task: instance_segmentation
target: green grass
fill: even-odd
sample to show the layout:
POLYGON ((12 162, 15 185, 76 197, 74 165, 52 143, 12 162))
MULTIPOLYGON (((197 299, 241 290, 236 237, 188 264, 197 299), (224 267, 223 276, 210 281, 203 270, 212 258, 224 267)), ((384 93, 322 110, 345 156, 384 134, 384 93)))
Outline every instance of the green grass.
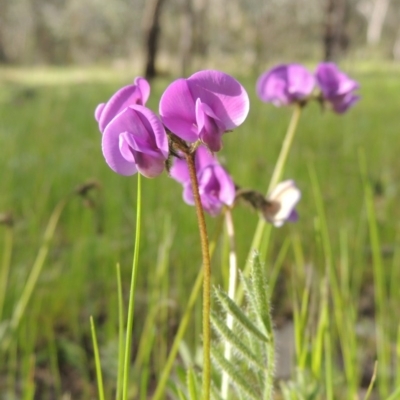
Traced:
MULTIPOLYGON (((92 206, 76 195, 67 205, 56 228, 48 256, 20 327, 6 356, 0 359, 0 396, 22 386, 25 398, 32 398, 34 390, 44 399, 54 397, 50 394, 71 392, 73 399, 88 399, 96 388, 89 316, 93 315, 102 358, 106 398, 116 377, 113 365, 118 346, 118 296, 115 266, 120 263, 125 301, 128 295, 136 215, 136 179, 118 176, 107 167, 101 154, 100 136, 92 114, 95 106, 109 97, 118 86, 134 79, 124 71, 119 77, 115 73, 60 70, 30 72, 7 69, 0 72, 0 212, 10 212, 14 215, 13 249, 2 320, 9 319, 22 291, 40 245, 49 217, 57 203, 82 183, 94 178, 102 187, 91 192, 92 206)), ((291 243, 280 269, 272 302, 276 319, 300 308, 308 273, 312 271, 310 302, 303 318, 304 330, 297 333, 301 345, 309 342, 319 350, 312 354, 299 352, 298 364, 311 371, 322 365, 321 352, 332 348, 333 389, 345 397, 357 392, 364 366, 370 367, 375 359, 372 328, 356 336, 355 325, 362 329, 376 301, 371 289, 376 278, 377 252, 381 251, 379 286, 384 293, 378 300, 379 318, 388 337, 387 348, 379 357, 396 359, 395 351, 399 322, 400 292, 395 284, 399 281, 400 157, 398 94, 400 90, 400 71, 393 67, 374 70, 354 67, 351 75, 360 81, 362 99, 348 114, 341 116, 323 112, 315 105, 308 106, 302 115, 284 177, 295 179, 303 194, 298 210, 301 217, 299 223, 274 230, 266 264, 269 271, 289 236, 291 243), (325 295, 321 288, 327 278, 332 301, 329 330, 332 336, 326 337, 325 295), (367 171, 362 182, 359 155, 360 148, 365 155, 367 171), (369 235, 375 228, 379 235, 379 243, 369 235), (366 185, 371 185, 372 195, 367 194, 366 185), (320 317, 314 320, 313 309, 320 317), (342 382, 350 382, 344 390, 342 382)), ((154 389, 200 266, 200 252, 194 209, 181 202, 181 187, 164 174, 155 180, 142 180, 142 227, 133 342, 133 351, 136 355, 143 327, 150 311, 154 322, 154 331, 140 344, 158 351, 142 351, 142 365, 148 376, 133 368, 131 391, 145 398, 146 386, 154 389), (165 225, 174 239, 167 253, 168 269, 161 273, 165 247, 169 240, 165 225)), ((226 135, 220 156, 238 184, 265 192, 268 184, 290 116, 290 109, 277 109, 256 99, 254 87, 256 77, 244 77, 241 81, 248 90, 251 100, 251 112, 245 123, 234 132, 226 135)), ((234 215, 239 266, 244 265, 258 217, 248 209, 237 208, 234 215)), ((378 364, 378 383, 381 395, 387 396, 400 381, 399 370, 378 364)), ((201 321, 199 300, 185 339, 192 350, 200 343, 201 321)), ((161 79, 154 83, 149 106, 157 111, 159 97, 169 81, 161 79)), ((226 272, 221 270, 222 251, 217 249, 213 272, 214 283, 222 282, 226 272)), ((7 238, 5 227, 0 227, 0 263, 7 238)), ((210 237, 217 226, 217 220, 208 218, 210 237)), ((321 371, 320 382, 331 378, 321 371)))

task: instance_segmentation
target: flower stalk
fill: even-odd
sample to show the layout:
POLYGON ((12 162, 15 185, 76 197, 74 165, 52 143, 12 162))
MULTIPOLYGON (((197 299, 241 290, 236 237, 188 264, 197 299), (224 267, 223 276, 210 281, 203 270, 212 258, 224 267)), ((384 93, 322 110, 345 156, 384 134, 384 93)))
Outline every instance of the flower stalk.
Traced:
POLYGON ((203 265, 203 335, 203 365, 202 396, 203 400, 207 400, 210 398, 211 376, 211 359, 210 355, 211 349, 211 332, 210 323, 211 301, 211 266, 209 248, 208 237, 203 207, 201 202, 195 165, 194 153, 185 153, 185 158, 188 166, 190 178, 192 186, 195 205, 199 228, 203 265))

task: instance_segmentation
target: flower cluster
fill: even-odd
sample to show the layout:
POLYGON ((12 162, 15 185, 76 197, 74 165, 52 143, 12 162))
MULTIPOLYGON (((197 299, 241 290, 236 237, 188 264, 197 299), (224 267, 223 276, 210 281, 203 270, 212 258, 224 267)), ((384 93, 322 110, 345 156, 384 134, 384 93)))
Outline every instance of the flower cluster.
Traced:
MULTIPOLYGON (((196 73, 186 79, 177 79, 168 86, 161 97, 159 105, 159 116, 145 106, 150 94, 150 85, 144 78, 138 77, 133 83, 118 90, 108 101, 97 106, 95 115, 102 137, 102 149, 105 160, 112 170, 122 175, 131 175, 138 172, 149 178, 157 177, 166 167, 171 156, 175 157, 169 172, 172 177, 183 185, 183 199, 187 204, 194 204, 193 192, 185 156, 195 152, 194 158, 200 197, 203 208, 213 216, 219 214, 224 206, 232 207, 241 195, 270 222, 279 227, 286 221, 293 221, 297 219, 295 207, 300 198, 300 192, 293 181, 283 181, 266 197, 254 191, 241 191, 240 196, 232 178, 218 162, 213 153, 222 149, 222 136, 242 124, 249 113, 249 99, 246 91, 236 79, 222 72, 214 70, 204 70, 196 73)), ((313 75, 301 64, 288 64, 280 65, 261 75, 257 83, 257 92, 262 101, 274 103, 277 107, 295 103, 304 104, 314 96, 315 88, 319 86, 319 94, 313 97, 328 105, 336 112, 343 113, 359 99, 354 93, 359 85, 331 63, 320 63, 313 75)))
POLYGON ((257 93, 260 99, 265 102, 270 102, 276 106, 286 106, 294 103, 305 104, 308 100, 312 98, 316 88, 320 91, 314 98, 331 107, 333 111, 340 114, 345 112, 360 99, 354 92, 359 88, 358 83, 339 70, 335 64, 330 62, 323 62, 318 65, 314 75, 303 66, 299 64, 285 64, 279 65, 261 75, 257 82, 257 93))

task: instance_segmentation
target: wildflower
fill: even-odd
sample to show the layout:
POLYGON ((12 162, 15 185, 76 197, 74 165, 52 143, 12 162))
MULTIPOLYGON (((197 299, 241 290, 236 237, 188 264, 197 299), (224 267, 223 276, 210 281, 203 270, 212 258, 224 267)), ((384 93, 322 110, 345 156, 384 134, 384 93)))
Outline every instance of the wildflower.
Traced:
POLYGON ((346 74, 339 70, 335 64, 330 62, 319 63, 316 72, 316 76, 317 82, 321 90, 322 99, 329 103, 334 111, 340 114, 345 112, 359 100, 359 96, 355 95, 354 91, 358 89, 359 85, 356 81, 349 78, 346 74))
POLYGON ((145 105, 149 97, 150 91, 149 83, 143 77, 136 77, 133 84, 120 88, 106 103, 102 103, 98 105, 95 111, 95 118, 99 125, 99 128, 102 134, 106 127, 116 115, 123 111, 127 107, 134 104, 145 105))
POLYGON ((298 215, 295 208, 301 197, 301 193, 293 180, 287 180, 278 184, 267 197, 267 205, 262 212, 265 219, 276 227, 281 227, 286 221, 293 222, 298 221, 298 215))
POLYGON ((187 142, 195 142, 200 139, 211 151, 219 151, 222 146, 221 138, 224 133, 237 127, 246 119, 249 109, 249 99, 245 90, 239 82, 231 76, 217 70, 204 70, 198 72, 186 79, 177 79, 168 86, 160 99, 159 112, 164 125, 173 133, 187 142))
MULTIPOLYGON (((235 198, 235 186, 231 177, 219 163, 215 157, 204 147, 200 147, 196 150, 195 157, 195 163, 198 181, 200 198, 204 210, 213 216, 219 215, 224 205, 231 206, 235 198)), ((175 159, 174 163, 170 171, 171 176, 183 185, 183 198, 186 203, 190 205, 194 205, 194 198, 188 168, 186 162, 180 159, 175 159)))
POLYGON ((102 148, 105 159, 110 168, 119 174, 124 175, 131 175, 139 172, 146 177, 151 178, 160 174, 164 168, 164 163, 168 156, 168 139, 163 125, 155 113, 149 109, 141 105, 131 105, 122 111, 108 123, 103 133, 102 140, 102 148))
POLYGON ((288 105, 305 101, 313 92, 315 84, 315 78, 305 67, 299 64, 281 64, 266 72, 260 76, 257 82, 256 87, 257 94, 262 101, 271 103, 278 107, 288 105))

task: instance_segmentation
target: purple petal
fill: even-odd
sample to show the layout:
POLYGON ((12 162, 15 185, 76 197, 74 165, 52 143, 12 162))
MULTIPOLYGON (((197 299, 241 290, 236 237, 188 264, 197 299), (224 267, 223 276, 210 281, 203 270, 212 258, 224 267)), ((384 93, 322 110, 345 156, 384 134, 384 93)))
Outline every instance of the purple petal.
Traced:
POLYGON ((197 148, 195 157, 196 169, 198 172, 210 165, 214 165, 218 163, 217 159, 213 155, 206 147, 202 146, 201 146, 197 148))
POLYGON ((186 182, 190 181, 190 177, 188 167, 186 161, 182 159, 175 158, 174 162, 171 168, 170 169, 170 173, 171 177, 182 184, 186 183, 186 182))
POLYGON ((287 90, 292 99, 301 100, 309 96, 313 92, 315 85, 315 79, 313 75, 303 66, 299 64, 290 64, 287 71, 288 77, 288 85, 287 90))
POLYGON ((140 77, 136 77, 134 81, 134 84, 137 85, 141 93, 141 103, 139 103, 137 104, 145 105, 150 95, 150 85, 148 81, 144 78, 140 77))
POLYGON ((165 167, 165 160, 162 158, 153 156, 145 153, 133 151, 136 164, 137 168, 140 173, 144 176, 148 178, 153 178, 161 174, 165 167))
POLYGON ((332 106, 335 112, 339 114, 343 114, 344 113, 358 101, 359 101, 360 97, 352 94, 351 93, 349 94, 344 96, 340 96, 331 100, 332 106))
POLYGON ((196 102, 196 118, 199 134, 200 139, 207 145, 209 149, 216 152, 220 150, 222 146, 221 136, 224 132, 224 128, 222 127, 220 122, 211 109, 207 104, 200 102, 202 101, 198 98, 196 102))
POLYGON ((134 173, 139 169, 142 174, 151 178, 162 171, 161 167, 168 155, 168 145, 165 132, 161 122, 153 112, 145 107, 139 105, 135 105, 125 109, 107 125, 102 138, 102 144, 103 154, 110 168, 116 172, 123 175, 130 175, 134 173), (161 147, 157 146, 161 142, 161 147))
POLYGON ((316 77, 319 85, 325 97, 329 99, 332 96, 343 95, 347 93, 355 90, 359 88, 359 86, 357 82, 351 79, 345 74, 339 70, 335 64, 330 62, 320 63, 317 68, 316 73, 316 77))
POLYGON ((299 64, 281 64, 266 72, 260 76, 257 82, 256 87, 257 94, 262 101, 271 103, 278 107, 288 105, 297 101, 300 101, 310 96, 314 89, 315 84, 315 80, 312 74, 303 66, 299 64))
POLYGON ((195 115, 195 104, 185 79, 178 79, 170 84, 164 92, 160 100, 159 111, 162 121, 169 130, 186 141, 193 142, 198 139, 195 115))
POLYGON ((247 116, 249 111, 249 99, 247 93, 241 84, 235 79, 229 75, 219 71, 213 70, 204 70, 194 74, 187 79, 190 90, 194 100, 200 99, 202 103, 206 103, 211 108, 215 115, 221 122, 226 130, 231 130, 243 123, 247 116))
POLYGON ((188 204, 190 205, 194 205, 195 203, 193 195, 193 191, 192 188, 191 183, 192 182, 188 181, 184 184, 183 197, 184 201, 188 204))
POLYGON ((221 202, 229 206, 231 206, 234 202, 236 192, 234 183, 231 177, 225 170, 221 165, 215 165, 214 168, 214 173, 219 182, 220 189, 219 194, 219 198, 221 202))
POLYGON ((142 93, 138 86, 134 84, 123 87, 118 90, 110 99, 105 105, 98 120, 99 124, 99 128, 102 133, 106 127, 116 115, 117 115, 127 107, 131 105, 138 104, 143 104, 142 93))
POLYGON ((117 130, 114 130, 112 126, 108 126, 104 132, 102 138, 102 148, 103 154, 107 163, 112 170, 119 174, 127 176, 135 174, 137 172, 137 168, 135 163, 127 159, 126 154, 125 156, 121 153, 120 146, 120 142, 119 138, 120 134, 117 130))
POLYGON ((105 106, 105 103, 101 103, 96 107, 95 112, 95 118, 97 122, 98 122, 105 106))
POLYGON ((152 132, 155 142, 156 146, 161 153, 166 160, 169 155, 169 151, 168 138, 165 131, 163 124, 155 113, 146 107, 139 105, 134 105, 129 107, 137 111, 142 122, 145 125, 149 132, 152 132))

